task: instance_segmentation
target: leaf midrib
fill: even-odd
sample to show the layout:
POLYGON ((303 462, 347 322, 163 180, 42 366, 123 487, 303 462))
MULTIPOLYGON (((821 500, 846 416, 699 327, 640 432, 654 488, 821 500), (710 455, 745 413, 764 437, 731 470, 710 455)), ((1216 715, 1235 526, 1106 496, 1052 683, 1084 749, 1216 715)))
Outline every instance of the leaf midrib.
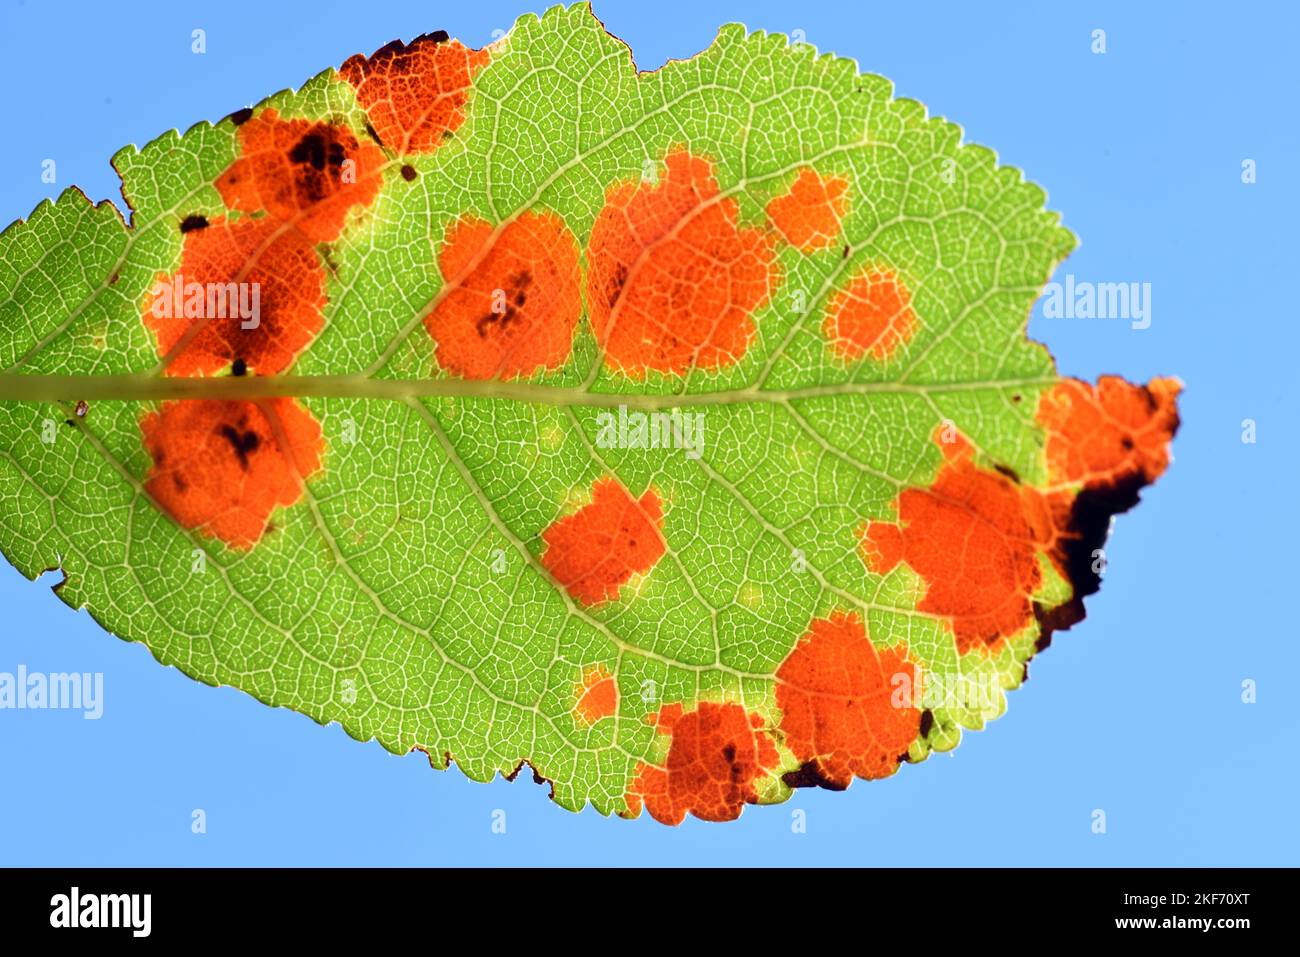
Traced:
POLYGON ((0 401, 62 402, 73 401, 149 401, 179 399, 346 398, 401 400, 432 397, 495 399, 555 406, 626 407, 630 410, 647 411, 685 407, 755 403, 778 403, 849 395, 894 394, 928 395, 994 389, 1047 387, 1058 381, 1057 375, 958 382, 910 383, 891 381, 834 383, 780 391, 750 387, 686 394, 678 392, 658 394, 589 391, 580 387, 562 387, 528 382, 439 378, 375 379, 360 375, 319 376, 165 377, 137 373, 117 375, 27 375, 0 373, 0 401))

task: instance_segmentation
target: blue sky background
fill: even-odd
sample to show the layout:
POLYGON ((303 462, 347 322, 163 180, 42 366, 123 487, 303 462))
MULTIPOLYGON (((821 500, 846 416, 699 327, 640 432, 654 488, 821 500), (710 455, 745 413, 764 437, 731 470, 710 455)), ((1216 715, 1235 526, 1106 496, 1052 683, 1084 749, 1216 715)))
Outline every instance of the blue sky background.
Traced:
MULTIPOLYGON (((1175 463, 1136 511, 1117 520, 1106 587, 1088 602, 1088 618, 1032 663, 1030 683, 1010 697, 1008 714, 955 751, 841 794, 801 790, 788 805, 750 809, 733 825, 688 822, 677 829, 560 811, 528 777, 485 785, 430 770, 422 756, 397 757, 230 689, 209 689, 157 664, 143 647, 115 640, 48 592, 0 561, 0 670, 105 672, 105 717, 94 723, 73 712, 0 712, 0 864, 1074 864, 1089 865, 1300 864, 1300 821, 1295 812, 1300 715, 1293 701, 1300 654, 1295 616, 1296 318, 1292 294, 1300 161, 1293 41, 1300 23, 1295 7, 1134 4, 954 4, 769 2, 595 2, 596 11, 646 69, 699 51, 725 21, 790 33, 884 75, 1043 186, 1083 243, 1056 278, 1152 282, 1152 327, 1136 332, 1123 322, 1033 319, 1030 334, 1048 343, 1066 374, 1178 375, 1186 384, 1175 463), (1107 30, 1107 54, 1089 53, 1092 29, 1107 30), (191 809, 207 811, 208 833, 191 834, 191 809), (1242 185, 1241 161, 1257 160, 1258 183, 1242 185), (1257 420, 1258 443, 1242 444, 1242 419, 1257 420), (1091 833, 1092 809, 1106 810, 1108 834, 1091 833), (791 810, 807 811, 807 834, 791 833, 791 810), (1258 681, 1258 703, 1241 703, 1241 682, 1258 681), (493 809, 507 812, 506 834, 491 832, 493 809)), ((9 91, 0 161, 0 226, 74 182, 94 199, 121 198, 108 159, 120 146, 223 115, 394 38, 442 29, 476 47, 536 5, 525 2, 71 3, 4 2, 0 52, 9 91), (40 182, 41 160, 58 160, 59 185, 40 182), (208 53, 190 53, 190 31, 206 29, 208 53)))

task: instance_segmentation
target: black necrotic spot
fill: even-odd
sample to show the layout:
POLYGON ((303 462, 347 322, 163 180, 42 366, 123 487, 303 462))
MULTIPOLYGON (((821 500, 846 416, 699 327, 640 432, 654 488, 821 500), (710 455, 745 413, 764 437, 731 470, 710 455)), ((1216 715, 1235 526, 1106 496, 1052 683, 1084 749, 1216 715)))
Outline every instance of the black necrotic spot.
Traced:
POLYGON ((1076 497, 1071 507, 1066 534, 1061 537, 1061 549, 1065 573, 1072 586, 1072 599, 1055 608, 1047 609, 1035 604, 1035 616, 1040 626, 1040 635, 1034 648, 1040 651, 1050 645, 1053 631, 1066 629, 1084 618, 1083 599, 1100 590, 1101 576, 1094 551, 1105 545, 1109 533, 1112 517, 1130 510, 1139 500, 1139 493, 1148 483, 1140 473, 1134 473, 1117 481, 1083 489, 1076 497))
POLYGON ((848 786, 832 780, 825 775, 817 762, 813 760, 803 763, 798 769, 782 774, 782 780, 788 787, 795 788, 817 787, 832 791, 843 791, 848 786))
POLYGON ((315 170, 322 171, 328 166, 336 168, 341 166, 346 157, 343 145, 336 140, 327 138, 318 131, 313 131, 304 135, 289 152, 288 156, 292 163, 309 165, 315 170))
POLYGON ((994 464, 995 471, 1007 478, 1014 483, 1018 485, 1022 482, 1017 472, 1009 466, 1001 463, 994 464))
POLYGON ((260 445, 260 437, 256 432, 248 431, 242 431, 228 424, 224 424, 219 427, 218 432, 231 446, 238 458, 241 468, 246 471, 248 470, 248 456, 257 450, 260 445))

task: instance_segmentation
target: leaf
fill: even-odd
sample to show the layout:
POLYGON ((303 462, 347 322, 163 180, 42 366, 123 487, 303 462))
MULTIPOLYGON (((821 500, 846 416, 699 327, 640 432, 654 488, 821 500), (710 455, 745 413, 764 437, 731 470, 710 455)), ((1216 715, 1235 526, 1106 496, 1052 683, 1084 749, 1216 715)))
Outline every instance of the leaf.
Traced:
POLYGON ((522 18, 505 38, 479 51, 437 34, 390 45, 250 108, 115 156, 132 219, 71 189, 0 234, 0 548, 26 576, 61 567, 60 598, 199 681, 233 686, 401 754, 417 748, 481 781, 530 765, 564 808, 724 820, 800 787, 887 776, 998 716, 1053 632, 1082 618, 1082 598, 1097 589, 1108 527, 1168 465, 1178 383, 1067 380, 1024 331, 1031 303, 1074 241, 1035 186, 854 63, 729 24, 699 56, 643 73, 582 4, 522 18))

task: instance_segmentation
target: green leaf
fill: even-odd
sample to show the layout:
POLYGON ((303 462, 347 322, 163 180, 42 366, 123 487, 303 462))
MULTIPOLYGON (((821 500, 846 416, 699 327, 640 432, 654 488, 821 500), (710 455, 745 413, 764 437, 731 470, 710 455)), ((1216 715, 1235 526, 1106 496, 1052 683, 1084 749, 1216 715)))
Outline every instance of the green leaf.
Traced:
POLYGON ((229 685, 400 753, 417 748, 481 781, 531 765, 564 808, 724 820, 804 786, 886 776, 995 718, 1052 632, 1075 622, 1098 581, 1109 522, 1167 467, 1178 384, 1068 381, 1024 331, 1031 304, 1074 241, 1035 186, 852 62, 731 24, 698 56, 639 74, 624 47, 580 4, 521 19, 504 39, 478 52, 438 34, 387 47, 229 117, 116 155, 131 219, 70 189, 0 236, 0 549, 26 576, 61 567, 60 598, 199 681, 229 685))

